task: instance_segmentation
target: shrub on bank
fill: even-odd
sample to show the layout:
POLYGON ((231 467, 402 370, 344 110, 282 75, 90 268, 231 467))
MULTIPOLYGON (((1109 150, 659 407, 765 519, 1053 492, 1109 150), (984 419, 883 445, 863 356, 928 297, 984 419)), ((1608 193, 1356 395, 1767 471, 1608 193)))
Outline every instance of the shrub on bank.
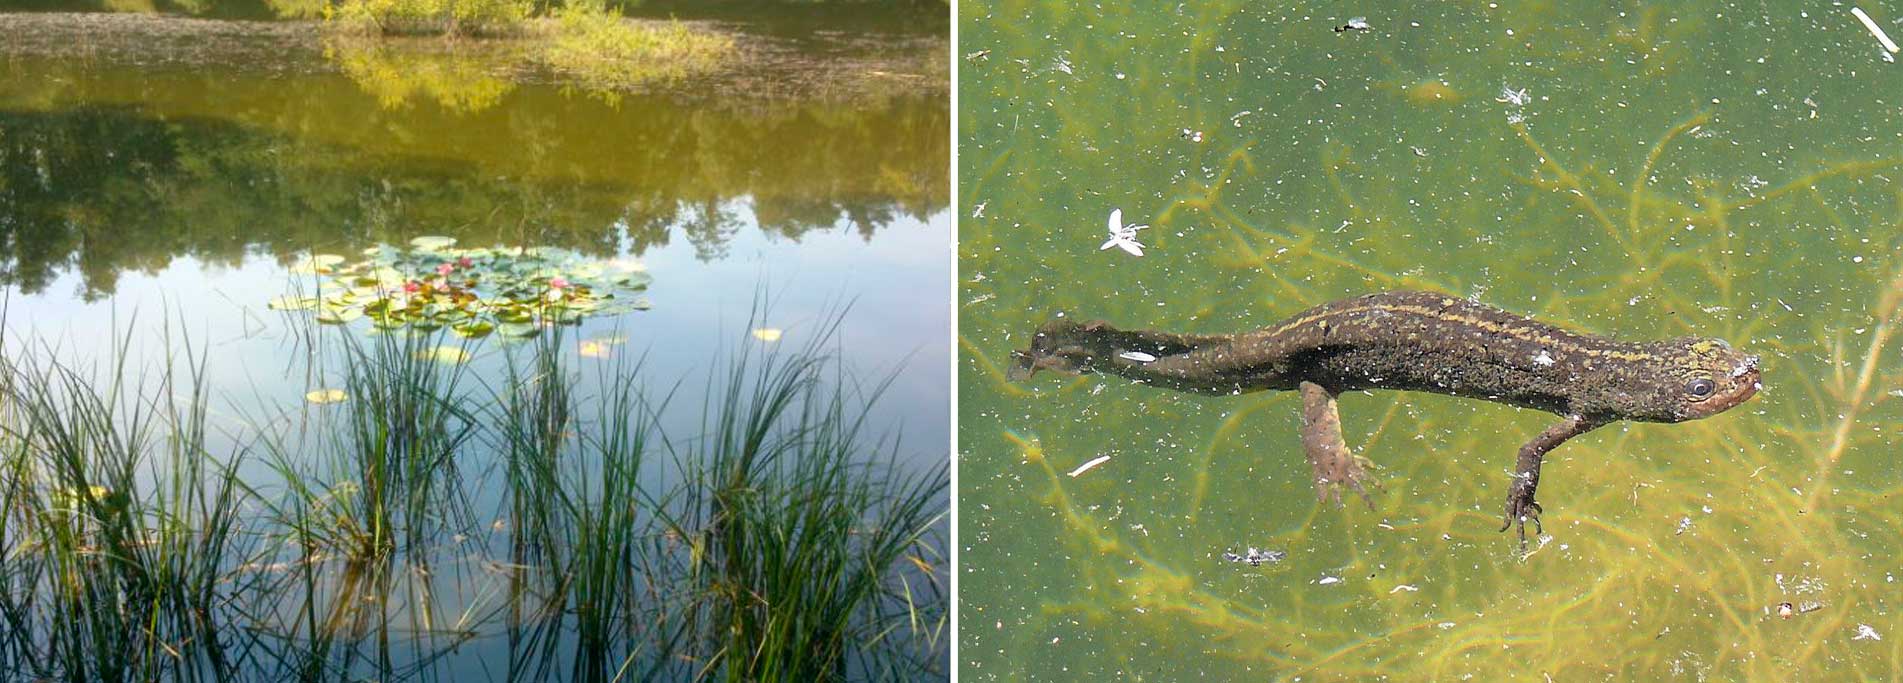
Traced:
POLYGON ((349 29, 387 34, 440 34, 454 36, 499 34, 517 31, 535 10, 535 0, 343 0, 327 9, 325 16, 327 22, 349 29))

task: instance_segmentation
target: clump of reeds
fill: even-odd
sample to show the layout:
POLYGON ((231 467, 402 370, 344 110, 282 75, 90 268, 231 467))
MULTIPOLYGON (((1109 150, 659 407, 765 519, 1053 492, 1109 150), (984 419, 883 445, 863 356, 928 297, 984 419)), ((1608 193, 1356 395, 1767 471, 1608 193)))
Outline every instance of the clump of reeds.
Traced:
POLYGON ((845 381, 821 346, 836 330, 836 319, 804 350, 759 352, 743 347, 711 381, 701 436, 676 448, 685 478, 671 500, 668 533, 679 537, 686 550, 675 554, 697 651, 705 656, 703 675, 731 680, 838 680, 851 674, 902 675, 893 667, 928 666, 933 658, 902 655, 906 648, 934 648, 937 629, 944 621, 942 591, 929 558, 938 546, 933 538, 945 509, 948 472, 944 464, 910 476, 891 466, 898 440, 868 433, 867 408, 886 389, 883 383, 863 391, 845 381))
POLYGON ((220 452, 207 437, 208 389, 198 380, 202 355, 182 382, 166 366, 136 382, 122 347, 97 382, 46 353, 0 359, 0 670, 67 680, 217 680, 235 677, 398 678, 451 670, 460 656, 506 655, 507 677, 568 680, 885 678, 941 671, 946 600, 937 568, 947 483, 944 466, 907 477, 891 467, 898 441, 870 434, 866 410, 884 388, 853 386, 820 346, 782 352, 737 351, 710 381, 699 436, 668 439, 657 426, 675 394, 650 388, 638 363, 604 366, 589 396, 556 327, 510 354, 501 381, 481 390, 460 353, 444 354, 441 335, 303 331, 309 377, 341 376, 341 401, 256 415, 247 438, 261 454, 248 482, 238 478, 241 452, 220 452), (499 631, 501 650, 468 649, 473 638, 499 631))
POLYGON ((233 473, 243 453, 216 453, 208 446, 202 354, 179 377, 169 364, 146 373, 126 367, 123 349, 105 372, 85 373, 50 360, 54 349, 0 355, 0 668, 30 679, 118 681, 217 679, 234 675, 250 642, 241 607, 262 584, 234 570, 251 558, 256 545, 241 519, 243 492, 233 473))
POLYGON ((465 391, 467 349, 441 346, 448 334, 419 332, 358 337, 347 333, 304 336, 319 343, 309 357, 322 364, 321 341, 335 338, 342 378, 342 399, 326 413, 266 434, 261 443, 283 493, 258 498, 270 513, 265 532, 280 542, 269 566, 283 575, 281 594, 298 598, 289 613, 272 613, 266 630, 284 645, 277 648, 283 666, 308 677, 357 666, 384 673, 400 660, 426 658, 435 644, 429 638, 411 639, 417 651, 404 656, 392 650, 389 630, 426 635, 449 634, 451 644, 467 636, 467 615, 445 621, 436 612, 433 566, 443 539, 467 532, 477 524, 465 496, 470 479, 458 464, 480 436, 477 399, 465 391), (366 641, 372 650, 361 663, 355 645, 366 641))

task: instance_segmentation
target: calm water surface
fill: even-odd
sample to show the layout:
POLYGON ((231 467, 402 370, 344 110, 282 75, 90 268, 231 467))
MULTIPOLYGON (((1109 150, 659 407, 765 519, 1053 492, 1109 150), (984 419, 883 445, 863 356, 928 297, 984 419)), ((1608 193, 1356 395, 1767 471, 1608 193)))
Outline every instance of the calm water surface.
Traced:
MULTIPOLYGON (((1113 5, 977 0, 960 3, 960 522, 961 670, 967 680, 1841 680, 1890 678, 1903 664, 1899 595, 1903 424, 1903 193, 1902 73, 1844 6, 1630 4, 1606 11, 1561 5, 1407 3, 1384 7, 1226 2, 1113 5), (1299 402, 1288 393, 1198 398, 1099 377, 1009 381, 1002 371, 1040 323, 1058 312, 1130 327, 1213 333, 1257 328, 1324 301, 1395 288, 1435 289, 1621 339, 1711 334, 1764 355, 1766 390, 1750 403, 1711 419, 1678 425, 1618 424, 1569 442, 1548 456, 1540 491, 1546 530, 1525 559, 1497 528, 1516 448, 1556 418, 1488 403, 1401 393, 1346 394, 1340 402, 1348 444, 1380 466, 1373 507, 1317 505, 1297 435, 1299 402), (1119 207, 1148 252, 1100 251, 1107 215, 1119 207), (1288 553, 1259 567, 1223 559, 1252 547, 1288 553), (1336 31, 1365 12, 1368 31, 1336 31), (1111 459, 1073 478, 1065 474, 1103 455, 1111 459)), ((1873 12, 1893 37, 1903 33, 1896 15, 1873 12)))

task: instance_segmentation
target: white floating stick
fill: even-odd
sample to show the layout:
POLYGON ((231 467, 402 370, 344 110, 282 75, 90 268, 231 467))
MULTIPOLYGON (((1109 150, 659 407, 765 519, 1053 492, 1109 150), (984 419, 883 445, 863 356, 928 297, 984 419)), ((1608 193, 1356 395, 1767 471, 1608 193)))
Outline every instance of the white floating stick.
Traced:
POLYGON ((1074 478, 1110 460, 1110 456, 1100 456, 1084 463, 1068 473, 1069 476, 1074 478))
POLYGON ((1861 22, 1882 44, 1889 53, 1896 53, 1903 49, 1888 36, 1877 23, 1872 20, 1864 11, 1857 7, 1853 7, 1851 11, 1861 22))

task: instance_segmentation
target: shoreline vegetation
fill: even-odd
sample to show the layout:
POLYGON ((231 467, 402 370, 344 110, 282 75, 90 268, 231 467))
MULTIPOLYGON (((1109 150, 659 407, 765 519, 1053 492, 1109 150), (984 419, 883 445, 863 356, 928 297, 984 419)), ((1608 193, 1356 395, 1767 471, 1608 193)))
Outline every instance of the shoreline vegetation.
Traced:
POLYGON ((652 82, 671 83, 720 70, 736 57, 737 41, 733 34, 707 25, 686 23, 679 20, 637 20, 626 17, 602 0, 569 0, 558 6, 546 6, 534 0, 345 0, 298 13, 322 16, 327 54, 375 50, 376 46, 363 44, 396 37, 438 36, 451 41, 483 40, 512 42, 527 61, 601 91, 634 89, 652 82))
POLYGON ((204 375, 205 349, 170 337, 164 366, 139 369, 127 361, 130 335, 102 366, 77 366, 30 339, 0 340, 0 598, 0 680, 412 679, 475 673, 510 680, 884 680, 944 675, 949 598, 945 557, 947 465, 915 472, 896 466, 896 435, 879 433, 865 417, 884 385, 855 383, 828 350, 836 316, 803 348, 737 346, 707 371, 699 434, 665 433, 659 425, 674 392, 637 361, 604 364, 589 385, 557 327, 530 342, 487 349, 505 362, 482 373, 428 351, 439 344, 484 345, 438 333, 364 335, 348 328, 294 322, 312 375, 341 381, 303 406, 239 406, 245 428, 227 435, 204 375))

